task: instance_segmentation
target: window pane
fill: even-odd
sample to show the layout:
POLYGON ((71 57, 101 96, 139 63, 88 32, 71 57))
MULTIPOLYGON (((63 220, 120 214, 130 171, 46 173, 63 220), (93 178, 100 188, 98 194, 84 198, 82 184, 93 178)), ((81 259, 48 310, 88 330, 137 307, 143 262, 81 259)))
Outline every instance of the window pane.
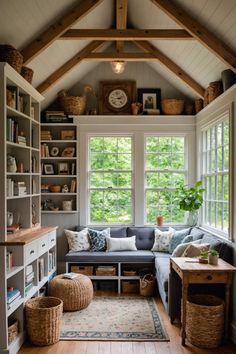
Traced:
POLYGON ((163 153, 159 155, 159 164, 158 169, 171 169, 172 157, 172 155, 170 154, 165 154, 163 153))
POLYGON ((171 142, 171 138, 169 137, 159 137, 159 152, 170 152, 172 151, 171 142))
POLYGON ((146 174, 146 183, 148 188, 158 188, 159 185, 158 180, 158 173, 155 173, 149 172, 147 173, 146 174))
POLYGON ((184 138, 180 137, 172 137, 172 152, 178 153, 182 153, 183 155, 184 151, 184 138))
POLYGON ((158 141, 159 143, 159 138, 157 137, 147 137, 146 140, 146 152, 148 153, 150 152, 155 153, 159 151, 158 145, 159 147, 158 141))
POLYGON ((158 186, 160 188, 167 188, 172 186, 172 174, 168 173, 159 173, 158 186))
POLYGON ((154 154, 148 154, 146 157, 146 169, 149 170, 154 170, 158 169, 159 165, 158 162, 158 155, 154 154))
POLYGON ((182 154, 172 154, 172 168, 176 170, 180 169, 184 169, 184 155, 182 154))

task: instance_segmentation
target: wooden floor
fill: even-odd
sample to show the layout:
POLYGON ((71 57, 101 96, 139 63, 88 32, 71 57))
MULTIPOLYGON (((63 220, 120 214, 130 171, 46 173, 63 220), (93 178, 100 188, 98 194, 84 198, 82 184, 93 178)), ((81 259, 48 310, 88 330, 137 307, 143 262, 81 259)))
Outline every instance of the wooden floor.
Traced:
MULTIPOLYGON (((185 347, 182 347, 180 343, 180 326, 177 324, 171 325, 168 317, 160 299, 158 297, 156 300, 162 321, 166 329, 170 339, 170 342, 124 342, 80 341, 61 341, 51 346, 43 347, 36 347, 29 344, 25 344, 20 351, 19 354, 90 354, 206 354, 210 353, 219 354, 236 354, 236 345, 230 343, 226 345, 223 345, 217 349, 210 350, 197 348, 191 345, 187 342, 185 347)), ((108 293, 102 293, 99 295, 108 295, 108 293)))

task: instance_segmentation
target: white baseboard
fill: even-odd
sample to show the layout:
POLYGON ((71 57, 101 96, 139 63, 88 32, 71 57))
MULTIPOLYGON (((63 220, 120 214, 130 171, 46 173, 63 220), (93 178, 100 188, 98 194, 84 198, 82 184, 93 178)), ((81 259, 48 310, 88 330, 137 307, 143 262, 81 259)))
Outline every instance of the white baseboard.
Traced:
POLYGON ((230 326, 231 328, 230 327, 231 337, 232 341, 236 344, 236 322, 231 322, 230 326))

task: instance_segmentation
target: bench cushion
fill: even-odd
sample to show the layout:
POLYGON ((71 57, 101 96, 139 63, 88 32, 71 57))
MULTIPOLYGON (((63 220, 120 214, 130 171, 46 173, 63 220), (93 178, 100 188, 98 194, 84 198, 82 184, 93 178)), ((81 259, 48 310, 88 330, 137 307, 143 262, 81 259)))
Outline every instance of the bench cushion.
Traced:
POLYGON ((159 288, 160 286, 164 289, 167 294, 168 290, 168 284, 170 268, 170 254, 169 257, 158 257, 158 255, 155 259, 156 276, 158 283, 159 288))

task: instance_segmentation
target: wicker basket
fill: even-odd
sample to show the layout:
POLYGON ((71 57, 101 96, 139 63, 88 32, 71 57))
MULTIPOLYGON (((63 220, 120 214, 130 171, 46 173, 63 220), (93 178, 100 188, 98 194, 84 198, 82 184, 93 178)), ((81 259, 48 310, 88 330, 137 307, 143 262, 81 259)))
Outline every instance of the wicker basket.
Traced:
POLYGON ((96 275, 99 276, 115 276, 116 274, 116 269, 115 267, 107 268, 98 267, 97 269, 96 267, 96 275))
POLYGON ((136 270, 123 270, 123 275, 126 276, 136 276, 137 273, 136 270))
POLYGON ((32 82, 34 72, 31 68, 24 66, 23 66, 21 70, 21 76, 31 84, 32 82))
POLYGON ((221 81, 214 81, 216 82, 212 82, 209 84, 208 91, 208 101, 209 103, 213 101, 216 98, 223 92, 223 88, 222 83, 221 81))
POLYGON ((203 107, 206 107, 209 103, 209 87, 205 90, 204 95, 203 107))
POLYGON ((89 276, 93 275, 93 266, 79 266, 75 265, 77 266, 71 266, 71 272, 79 273, 85 275, 89 276))
POLYGON ((195 112, 198 113, 203 109, 203 100, 201 99, 196 99, 195 102, 195 112))
POLYGON ((33 344, 41 346, 53 344, 59 341, 60 335, 60 325, 62 314, 63 308, 63 304, 61 300, 57 298, 51 297, 37 297, 27 301, 25 305, 26 319, 26 323, 28 335, 30 340, 33 344))
POLYGON ((51 185, 50 187, 50 191, 53 193, 60 193, 61 191, 61 186, 59 185, 51 185))
POLYGON ((9 319, 8 320, 8 344, 12 343, 17 336, 18 334, 18 321, 16 319, 12 318, 11 318, 9 319))
POLYGON ((145 296, 152 296, 154 294, 155 284, 155 279, 153 275, 154 274, 146 274, 144 277, 140 278, 140 295, 145 296))
POLYGON ((12 46, 10 45, 0 45, 0 61, 2 62, 6 62, 10 65, 19 73, 21 72, 21 70, 23 63, 23 57, 19 51, 12 46))
POLYGON ((185 114, 188 115, 193 115, 194 113, 194 105, 192 104, 185 104, 185 114))
POLYGON ((182 114, 182 113, 184 109, 184 100, 180 99, 164 99, 161 101, 161 105, 163 113, 167 115, 177 115, 182 114))
POLYGON ((61 107, 65 113, 65 114, 72 115, 81 115, 84 113, 86 104, 86 100, 85 96, 68 96, 64 90, 63 90, 58 93, 58 97, 61 107))
POLYGON ((191 296, 187 302, 186 311, 186 336, 189 341, 194 345, 201 348, 215 348, 220 345, 223 333, 224 325, 224 303, 222 299, 211 295, 202 294, 200 295, 195 295, 191 296))
POLYGON ((129 280, 131 281, 127 280, 128 281, 124 280, 123 280, 122 283, 122 289, 123 293, 139 293, 139 282, 134 280, 129 280))

